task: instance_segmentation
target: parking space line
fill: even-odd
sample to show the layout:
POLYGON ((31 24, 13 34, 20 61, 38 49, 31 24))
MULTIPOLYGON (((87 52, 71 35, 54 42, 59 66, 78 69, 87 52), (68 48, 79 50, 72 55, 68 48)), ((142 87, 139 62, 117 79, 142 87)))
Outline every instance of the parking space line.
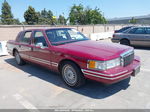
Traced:
POLYGON ((27 109, 32 112, 40 112, 37 108, 28 101, 23 98, 20 94, 16 94, 12 96, 21 104, 21 105, 25 107, 25 109, 27 109))
POLYGON ((150 72, 150 69, 145 69, 143 68, 140 70, 150 72))

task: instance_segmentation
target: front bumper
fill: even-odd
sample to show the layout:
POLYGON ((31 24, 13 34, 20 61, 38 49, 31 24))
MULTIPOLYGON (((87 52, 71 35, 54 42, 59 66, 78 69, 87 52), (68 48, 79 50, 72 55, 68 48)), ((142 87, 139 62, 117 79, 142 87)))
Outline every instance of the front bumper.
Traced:
POLYGON ((136 68, 140 68, 140 59, 137 57, 136 57, 133 62, 129 65, 125 67, 119 66, 120 67, 115 67, 115 68, 104 71, 99 71, 87 69, 82 69, 82 71, 85 77, 89 79, 93 80, 107 84, 112 84, 118 82, 127 78, 131 76, 134 76, 135 74, 135 70, 136 68))

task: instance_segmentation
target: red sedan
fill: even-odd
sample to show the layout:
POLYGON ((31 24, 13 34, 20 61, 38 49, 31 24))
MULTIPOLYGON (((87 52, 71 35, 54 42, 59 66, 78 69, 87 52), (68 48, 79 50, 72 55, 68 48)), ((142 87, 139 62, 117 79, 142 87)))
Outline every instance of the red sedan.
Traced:
POLYGON ((118 82, 127 78, 131 76, 135 76, 140 70, 140 58, 134 55, 134 49, 128 46, 111 43, 107 43, 92 41, 76 30, 71 28, 54 28, 52 29, 36 29, 23 31, 19 33, 15 41, 8 41, 7 46, 9 53, 15 56, 16 61, 19 65, 23 65, 26 61, 38 64, 47 68, 55 71, 60 73, 64 81, 68 86, 73 87, 79 87, 84 84, 86 79, 89 79, 101 82, 106 84, 110 84, 118 82))

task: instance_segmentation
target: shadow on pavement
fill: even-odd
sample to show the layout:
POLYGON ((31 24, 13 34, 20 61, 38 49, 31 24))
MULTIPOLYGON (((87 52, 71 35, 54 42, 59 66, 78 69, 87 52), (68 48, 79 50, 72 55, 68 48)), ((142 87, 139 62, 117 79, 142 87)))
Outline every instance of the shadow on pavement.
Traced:
POLYGON ((40 78, 42 80, 46 81, 55 85, 75 92, 82 95, 96 99, 103 99, 113 95, 118 92, 122 90, 126 90, 130 85, 129 84, 130 78, 127 79, 115 84, 107 86, 102 84, 98 82, 87 80, 86 84, 82 87, 77 89, 74 89, 70 88, 63 83, 59 74, 43 68, 43 67, 32 65, 34 64, 26 64, 25 66, 21 66, 17 65, 13 57, 9 59, 4 60, 9 64, 16 67, 16 68, 20 69, 25 72, 29 74, 30 74, 29 77, 33 77, 32 76, 40 78))

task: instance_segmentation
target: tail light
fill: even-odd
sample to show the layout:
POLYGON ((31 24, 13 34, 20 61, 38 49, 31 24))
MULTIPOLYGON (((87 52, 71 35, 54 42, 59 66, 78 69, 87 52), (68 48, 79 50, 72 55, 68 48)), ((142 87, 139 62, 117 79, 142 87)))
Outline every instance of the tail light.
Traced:
POLYGON ((115 36, 115 34, 113 34, 113 39, 115 36))

